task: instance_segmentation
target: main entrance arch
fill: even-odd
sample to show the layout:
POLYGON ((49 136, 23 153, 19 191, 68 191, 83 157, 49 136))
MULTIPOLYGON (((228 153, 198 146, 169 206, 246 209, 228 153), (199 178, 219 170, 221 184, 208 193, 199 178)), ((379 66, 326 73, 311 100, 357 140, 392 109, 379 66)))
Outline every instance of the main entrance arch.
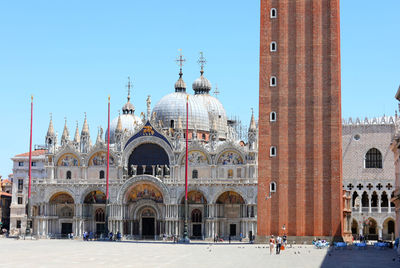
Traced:
POLYGON ((129 217, 125 222, 125 229, 124 233, 130 234, 133 238, 148 239, 155 239, 155 237, 164 231, 162 216, 164 204, 164 197, 162 191, 153 183, 149 181, 144 181, 133 184, 126 192, 124 200, 129 212, 129 217))

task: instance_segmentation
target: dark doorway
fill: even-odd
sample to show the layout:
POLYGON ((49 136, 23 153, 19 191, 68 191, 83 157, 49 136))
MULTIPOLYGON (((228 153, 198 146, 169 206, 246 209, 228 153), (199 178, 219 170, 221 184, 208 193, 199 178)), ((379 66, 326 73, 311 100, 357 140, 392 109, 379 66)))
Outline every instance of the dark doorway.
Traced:
POLYGON ((389 221, 388 224, 388 234, 390 234, 394 233, 395 230, 394 221, 389 221))
POLYGON ((201 229, 201 224, 193 224, 193 237, 201 238, 200 237, 202 236, 201 229))
POLYGON ((72 223, 62 223, 61 228, 61 233, 62 235, 66 235, 72 233, 72 223))
POLYGON ((103 223, 97 223, 96 226, 96 234, 99 235, 105 232, 105 224, 103 223))
POLYGON ((155 229, 154 231, 155 219, 153 218, 142 218, 142 237, 146 239, 154 239, 155 229))
POLYGON ((230 224, 230 236, 236 236, 236 224, 230 224))

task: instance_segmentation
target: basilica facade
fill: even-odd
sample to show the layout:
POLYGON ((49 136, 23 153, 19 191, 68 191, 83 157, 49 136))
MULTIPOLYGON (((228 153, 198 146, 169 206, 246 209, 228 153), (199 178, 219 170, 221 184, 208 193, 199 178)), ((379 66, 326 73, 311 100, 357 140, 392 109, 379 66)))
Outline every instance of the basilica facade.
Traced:
MULTIPOLYGON (((111 121, 110 129, 109 212, 108 227, 111 232, 120 232, 128 239, 156 239, 163 236, 182 235, 184 219, 186 102, 188 102, 188 200, 189 236, 193 239, 212 239, 216 236, 222 237, 247 238, 256 234, 257 166, 257 128, 255 118, 251 117, 247 143, 241 141, 227 117, 224 107, 217 98, 210 95, 211 84, 205 76, 202 66, 200 77, 193 82, 194 94, 188 94, 181 70, 173 92, 165 96, 152 108, 150 95, 147 100, 147 111, 137 116, 129 92, 126 104, 122 108, 122 114, 111 121)), ((66 123, 59 143, 51 118, 45 141, 45 147, 34 151, 32 157, 32 232, 39 237, 63 236, 72 233, 76 236, 82 236, 83 232, 104 233, 106 221, 106 184, 107 146, 102 129, 98 132, 96 142, 92 144, 86 114, 81 132, 77 124, 74 137, 70 138, 69 131, 66 123)), ((12 158, 14 177, 10 234, 24 234, 28 224, 26 210, 28 180, 28 154, 20 154, 12 158)))

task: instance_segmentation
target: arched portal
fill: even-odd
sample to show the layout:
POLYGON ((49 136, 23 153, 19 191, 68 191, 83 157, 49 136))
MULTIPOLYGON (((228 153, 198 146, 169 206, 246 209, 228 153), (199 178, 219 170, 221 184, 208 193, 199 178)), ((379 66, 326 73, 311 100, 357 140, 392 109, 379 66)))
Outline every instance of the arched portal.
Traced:
POLYGON ((126 223, 125 232, 142 239, 155 239, 155 236, 164 232, 164 223, 162 220, 162 215, 164 207, 164 198, 161 190, 153 183, 147 181, 134 184, 126 191, 124 199, 127 207, 130 212, 130 218, 126 223))
POLYGON ((104 218, 105 213, 106 195, 101 191, 97 190, 93 190, 86 195, 83 203, 82 210, 83 216, 85 220, 85 229, 84 231, 96 233, 98 235, 105 233, 105 216, 104 218))
POLYGON ((244 235, 243 234, 245 230, 242 230, 242 218, 244 218, 246 214, 245 208, 246 209, 244 200, 242 196, 236 192, 232 191, 226 191, 219 196, 216 201, 217 213, 217 217, 221 219, 218 225, 219 230, 218 233, 224 237, 238 238, 240 234, 244 235))
POLYGON ((136 147, 133 151, 129 157, 128 168, 128 173, 131 175, 139 175, 143 174, 156 175, 155 167, 158 166, 162 167, 163 174, 165 174, 165 165, 169 166, 169 158, 167 152, 160 146, 156 144, 152 143, 145 143, 136 147))
POLYGON ((153 208, 149 207, 146 207, 141 210, 140 215, 140 225, 141 237, 144 239, 153 239, 156 234, 156 214, 153 208))
MULTIPOLYGON (((208 214, 207 207, 207 200, 203 194, 196 190, 188 192, 188 204, 189 218, 189 233, 192 239, 201 239, 205 236, 204 223, 203 219, 205 218, 202 216, 208 214)), ((183 217, 184 209, 185 198, 183 195, 181 202, 181 214, 183 217)))
POLYGON ((384 221, 383 226, 383 237, 381 237, 385 240, 390 240, 394 238, 395 227, 395 223, 393 219, 392 218, 388 218, 384 221))
POLYGON ((48 232, 59 233, 63 236, 67 236, 69 234, 73 232, 73 228, 74 206, 74 200, 71 195, 65 192, 57 192, 49 199, 50 213, 57 217, 57 219, 54 219, 55 223, 53 228, 48 232))

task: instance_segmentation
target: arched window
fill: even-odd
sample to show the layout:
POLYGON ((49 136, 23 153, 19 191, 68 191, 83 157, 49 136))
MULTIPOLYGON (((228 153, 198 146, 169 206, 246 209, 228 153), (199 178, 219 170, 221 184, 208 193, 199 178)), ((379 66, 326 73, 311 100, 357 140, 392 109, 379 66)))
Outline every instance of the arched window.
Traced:
POLYGON ((270 185, 270 192, 273 193, 271 192, 276 192, 276 182, 271 182, 270 185))
POLYGON ((270 13, 270 18, 277 18, 277 9, 275 8, 271 8, 270 13))
POLYGON ((382 156, 381 152, 377 149, 376 148, 372 148, 366 153, 365 160, 365 168, 382 168, 382 156))
POLYGON ((276 151, 276 147, 275 146, 271 146, 270 149, 270 155, 271 157, 275 157, 277 153, 276 151))
POLYGON ((192 222, 202 222, 202 214, 200 210, 198 209, 194 209, 192 212, 191 218, 192 222))
POLYGON ((234 170, 230 169, 228 171, 228 178, 233 178, 233 171, 234 170))
POLYGON ((99 173, 99 179, 104 179, 105 178, 105 174, 103 170, 102 169, 99 173))
POLYGON ((71 179, 72 175, 71 171, 67 171, 66 174, 66 179, 71 179))
POLYGON ((270 43, 270 51, 272 52, 276 52, 277 50, 277 43, 274 41, 270 43))
POLYGON ((203 132, 202 137, 203 138, 201 139, 206 140, 206 136, 203 132))
POLYGON ((270 79, 270 85, 271 87, 275 87, 277 83, 277 78, 274 76, 273 75, 270 79))
POLYGON ((276 112, 270 112, 270 122, 275 122, 276 120, 276 112))
POLYGON ((170 128, 174 128, 174 120, 171 120, 170 123, 170 128))
POLYGON ((193 179, 197 179, 198 177, 198 169, 197 171, 196 169, 192 171, 192 177, 193 179))
POLYGON ((105 220, 105 214, 103 209, 102 208, 98 208, 95 212, 95 221, 98 222, 104 222, 105 220))

